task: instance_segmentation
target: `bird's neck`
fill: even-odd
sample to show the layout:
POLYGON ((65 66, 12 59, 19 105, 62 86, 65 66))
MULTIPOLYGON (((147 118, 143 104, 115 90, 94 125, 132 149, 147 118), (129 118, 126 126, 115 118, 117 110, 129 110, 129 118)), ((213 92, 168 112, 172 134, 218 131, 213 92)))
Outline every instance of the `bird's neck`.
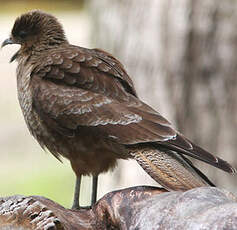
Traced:
POLYGON ((40 52, 45 50, 54 49, 66 44, 69 44, 67 40, 64 36, 49 36, 45 35, 45 36, 40 37, 40 39, 36 41, 37 42, 31 44, 31 49, 36 52, 40 52))
POLYGON ((63 46, 67 46, 69 44, 67 40, 58 41, 52 40, 41 40, 36 43, 28 44, 23 45, 19 51, 19 56, 25 56, 37 58, 38 55, 39 57, 42 53, 43 52, 48 51, 46 50, 56 49, 63 46))

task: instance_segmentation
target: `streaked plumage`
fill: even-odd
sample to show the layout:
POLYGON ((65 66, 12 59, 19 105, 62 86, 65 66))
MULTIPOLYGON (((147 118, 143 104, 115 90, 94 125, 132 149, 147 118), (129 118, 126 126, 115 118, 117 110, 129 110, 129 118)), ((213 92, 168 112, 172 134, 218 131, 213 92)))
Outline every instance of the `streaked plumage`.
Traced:
MULTIPOLYGON (((196 187, 205 186, 212 184, 183 154, 196 158, 230 173, 236 172, 234 168, 226 162, 197 146, 173 128, 169 122, 156 111, 144 103, 138 98, 132 81, 121 63, 110 54, 98 49, 88 49, 69 44, 64 34, 62 27, 54 17, 41 11, 33 11, 20 16, 15 22, 12 32, 11 41, 21 44, 21 48, 14 56, 12 60, 16 59, 18 63, 17 74, 17 82, 19 101, 28 127, 31 133, 38 141, 43 148, 47 148, 57 158, 63 156, 70 160, 73 169, 77 176, 86 175, 97 175, 114 167, 117 159, 126 159, 133 158, 158 182, 169 190, 185 190, 196 187)), ((10 44, 6 42, 2 45, 10 44)))

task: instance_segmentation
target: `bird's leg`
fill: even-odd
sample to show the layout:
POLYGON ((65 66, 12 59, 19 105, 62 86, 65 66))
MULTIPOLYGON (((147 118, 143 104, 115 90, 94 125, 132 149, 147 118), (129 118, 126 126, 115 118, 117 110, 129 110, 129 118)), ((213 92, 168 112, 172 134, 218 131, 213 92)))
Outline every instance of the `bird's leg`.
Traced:
POLYGON ((77 176, 76 181, 74 193, 74 197, 73 202, 72 209, 78 209, 80 208, 79 204, 80 190, 81 180, 81 176, 77 176))
POLYGON ((92 184, 92 189, 91 204, 92 206, 96 203, 97 199, 97 191, 98 179, 98 175, 94 176, 93 175, 92 184))

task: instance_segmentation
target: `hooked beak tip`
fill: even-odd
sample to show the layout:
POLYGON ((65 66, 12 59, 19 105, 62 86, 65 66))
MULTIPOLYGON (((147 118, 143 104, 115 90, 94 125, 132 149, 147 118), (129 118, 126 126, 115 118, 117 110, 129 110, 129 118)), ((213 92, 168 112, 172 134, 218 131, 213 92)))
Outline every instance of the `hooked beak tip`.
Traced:
POLYGON ((2 48, 7 45, 11 44, 15 44, 14 43, 11 38, 6 39, 2 44, 1 47, 2 48))

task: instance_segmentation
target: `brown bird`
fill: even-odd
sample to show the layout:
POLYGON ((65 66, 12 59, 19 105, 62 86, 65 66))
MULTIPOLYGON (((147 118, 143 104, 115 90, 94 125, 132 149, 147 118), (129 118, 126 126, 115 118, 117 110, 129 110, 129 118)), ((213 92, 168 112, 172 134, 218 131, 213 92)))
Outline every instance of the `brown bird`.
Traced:
POLYGON ((2 47, 8 44, 20 44, 22 48, 10 59, 18 61, 17 74, 17 84, 19 101, 27 125, 31 133, 43 148, 47 148, 58 160, 62 156, 70 160, 73 169, 77 177, 73 208, 79 208, 80 179, 82 175, 93 175, 93 185, 92 204, 96 201, 97 178, 99 174, 115 167, 117 159, 135 159, 148 174, 156 181, 169 190, 179 190, 184 191, 195 187, 206 186, 214 186, 203 173, 202 173, 183 155, 187 155, 205 162, 232 174, 236 171, 231 165, 194 144, 171 126, 169 122, 156 111, 139 99, 136 92, 132 81, 121 63, 110 54, 100 49, 89 49, 69 44, 61 25, 54 16, 37 10, 26 13, 17 18, 13 27, 10 38, 3 42, 2 47))

